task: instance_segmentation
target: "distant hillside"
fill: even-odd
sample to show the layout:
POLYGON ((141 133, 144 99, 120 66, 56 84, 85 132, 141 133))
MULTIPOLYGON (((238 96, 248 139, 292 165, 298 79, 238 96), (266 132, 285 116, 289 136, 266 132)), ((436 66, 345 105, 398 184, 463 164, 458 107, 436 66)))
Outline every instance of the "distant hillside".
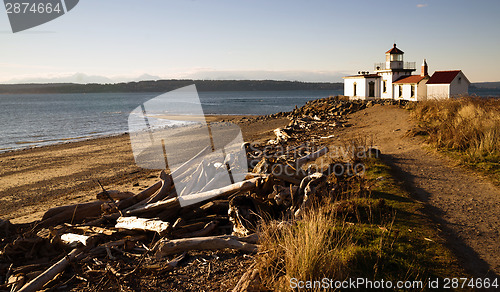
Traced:
POLYGON ((500 82, 479 82, 477 83, 472 83, 471 85, 472 87, 488 89, 500 89, 500 82))
POLYGON ((112 92, 165 92, 189 85, 195 84, 198 91, 269 91, 292 90, 336 90, 343 89, 343 83, 317 83, 293 81, 253 80, 160 80, 156 81, 146 81, 122 83, 110 84, 86 84, 64 83, 40 84, 0 84, 0 94, 15 93, 89 93, 112 92))

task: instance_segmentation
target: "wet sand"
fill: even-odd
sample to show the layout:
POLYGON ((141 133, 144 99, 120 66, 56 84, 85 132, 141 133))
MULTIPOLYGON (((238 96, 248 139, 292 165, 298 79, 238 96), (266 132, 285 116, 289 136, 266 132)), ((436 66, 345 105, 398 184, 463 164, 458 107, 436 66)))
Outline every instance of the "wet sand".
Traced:
MULTIPOLYGON (((135 163, 128 133, 122 135, 47 146, 4 153, 0 154, 0 218, 9 219, 14 223, 29 222, 40 219, 44 212, 51 207, 91 201, 100 190, 97 180, 108 189, 136 192, 147 187, 157 180, 159 171, 140 168, 135 163)), ((270 139, 274 137, 273 130, 288 124, 289 120, 285 118, 259 120, 254 116, 209 116, 206 121, 213 122, 231 122, 236 124, 242 129, 244 141, 254 141, 270 139)))

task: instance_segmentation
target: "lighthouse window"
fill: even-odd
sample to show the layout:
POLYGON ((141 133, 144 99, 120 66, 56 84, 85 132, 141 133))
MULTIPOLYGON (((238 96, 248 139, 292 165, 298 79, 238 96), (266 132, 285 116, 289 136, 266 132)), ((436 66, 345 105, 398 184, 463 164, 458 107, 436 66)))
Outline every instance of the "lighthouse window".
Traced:
POLYGON ((357 84, 355 82, 353 85, 353 96, 354 96, 358 95, 356 93, 357 89, 356 91, 357 88, 357 84))
POLYGON ((387 91, 387 81, 385 80, 383 80, 383 93, 386 93, 387 91))
POLYGON ((402 61, 403 59, 403 55, 401 54, 391 54, 391 61, 402 61))
POLYGON ((411 97, 414 97, 415 95, 415 85, 411 85, 411 97))
POLYGON ((399 85, 398 88, 398 97, 402 97, 402 85, 399 85))

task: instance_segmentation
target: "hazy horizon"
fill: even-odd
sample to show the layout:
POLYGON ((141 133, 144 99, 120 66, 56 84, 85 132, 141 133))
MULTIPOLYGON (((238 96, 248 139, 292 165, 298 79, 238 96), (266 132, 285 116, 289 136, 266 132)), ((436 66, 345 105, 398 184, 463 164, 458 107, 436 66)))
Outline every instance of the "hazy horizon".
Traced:
POLYGON ((106 1, 86 0, 61 17, 37 27, 22 32, 12 33, 5 8, 0 9, 0 40, 3 54, 0 60, 0 83, 45 83, 62 82, 85 83, 113 83, 152 79, 263 80, 281 80, 315 82, 342 82, 342 77, 361 71, 373 71, 373 64, 384 61, 384 54, 396 42, 398 47, 405 52, 405 61, 417 62, 417 71, 423 59, 427 59, 430 74, 438 70, 462 70, 471 82, 495 82, 500 80, 498 69, 500 65, 500 40, 498 36, 500 2, 491 0, 478 3, 463 0, 453 1, 387 1, 383 3, 368 1, 343 2, 320 0, 314 2, 296 1, 260 1, 246 2, 224 1, 150 1, 110 0, 106 1))

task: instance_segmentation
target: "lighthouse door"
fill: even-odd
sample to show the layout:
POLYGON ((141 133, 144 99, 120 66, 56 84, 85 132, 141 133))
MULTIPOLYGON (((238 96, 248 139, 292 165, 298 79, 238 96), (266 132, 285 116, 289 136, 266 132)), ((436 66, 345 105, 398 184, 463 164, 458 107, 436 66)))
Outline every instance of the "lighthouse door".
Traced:
POLYGON ((369 97, 375 97, 375 82, 371 81, 369 83, 369 97))

